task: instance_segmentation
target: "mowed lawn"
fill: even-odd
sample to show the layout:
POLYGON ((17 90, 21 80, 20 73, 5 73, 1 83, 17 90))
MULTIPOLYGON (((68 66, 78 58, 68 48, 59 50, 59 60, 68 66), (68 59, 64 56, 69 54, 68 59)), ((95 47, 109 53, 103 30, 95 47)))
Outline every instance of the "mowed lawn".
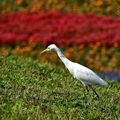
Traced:
POLYGON ((29 58, 24 58, 12 56, 13 55, 6 57, 0 54, 0 119, 3 120, 60 120, 120 120, 120 84, 111 79, 106 81, 110 84, 106 87, 98 86, 94 86, 95 89, 100 96, 100 99, 96 99, 96 98, 92 91, 87 94, 84 86, 78 80, 74 79, 66 69, 60 66, 56 67, 53 66, 49 63, 51 62, 42 64, 38 61, 35 61, 29 58))

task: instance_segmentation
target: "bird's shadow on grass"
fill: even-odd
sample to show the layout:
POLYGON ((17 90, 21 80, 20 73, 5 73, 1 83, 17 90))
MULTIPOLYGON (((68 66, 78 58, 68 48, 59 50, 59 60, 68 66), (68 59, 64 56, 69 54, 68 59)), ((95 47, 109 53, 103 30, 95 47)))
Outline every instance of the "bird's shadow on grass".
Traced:
MULTIPOLYGON (((77 93, 72 92, 74 93, 66 92, 65 93, 59 92, 53 92, 49 94, 48 95, 46 98, 40 98, 36 101, 39 102, 40 102, 44 104, 49 103, 47 104, 54 105, 59 105, 69 108, 75 108, 79 107, 82 108, 86 108, 86 104, 89 105, 88 99, 90 98, 88 97, 90 95, 86 95, 77 93)), ((94 98, 91 98, 93 100, 97 100, 99 99, 94 98)))

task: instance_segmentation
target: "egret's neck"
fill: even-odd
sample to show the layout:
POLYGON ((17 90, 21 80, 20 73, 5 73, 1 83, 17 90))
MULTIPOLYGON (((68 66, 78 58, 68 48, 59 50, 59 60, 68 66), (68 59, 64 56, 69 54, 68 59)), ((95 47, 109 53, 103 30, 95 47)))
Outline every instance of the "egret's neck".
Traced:
POLYGON ((67 68, 67 65, 70 63, 68 62, 72 62, 70 60, 65 57, 59 48, 56 48, 55 50, 57 53, 59 57, 65 65, 67 68))

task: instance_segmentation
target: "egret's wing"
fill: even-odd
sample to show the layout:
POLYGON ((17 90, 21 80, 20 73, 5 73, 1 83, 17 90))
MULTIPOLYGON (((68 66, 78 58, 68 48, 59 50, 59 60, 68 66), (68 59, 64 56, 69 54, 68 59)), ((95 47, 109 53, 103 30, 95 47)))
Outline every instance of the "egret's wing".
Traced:
POLYGON ((76 79, 80 80, 84 83, 87 84, 92 84, 90 85, 94 84, 103 85, 107 85, 107 83, 103 80, 96 74, 91 70, 88 68, 77 63, 74 63, 74 65, 73 74, 76 79))

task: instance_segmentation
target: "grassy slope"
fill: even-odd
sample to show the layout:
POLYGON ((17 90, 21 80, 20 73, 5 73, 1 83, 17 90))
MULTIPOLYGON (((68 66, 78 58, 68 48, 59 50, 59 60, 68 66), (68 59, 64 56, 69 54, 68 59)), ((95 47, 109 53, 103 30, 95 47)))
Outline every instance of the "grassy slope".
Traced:
POLYGON ((47 63, 41 64, 37 61, 33 61, 28 58, 21 58, 12 56, 6 57, 0 55, 0 120, 15 119, 20 119, 24 120, 29 119, 29 120, 36 119, 41 119, 45 120, 54 119, 58 120, 71 119, 76 120, 74 119, 87 120, 85 119, 93 120, 104 119, 111 120, 120 119, 119 114, 120 116, 120 85, 116 82, 112 81, 108 81, 110 85, 107 87, 101 87, 93 86, 101 97, 102 98, 98 100, 93 97, 92 91, 85 97, 84 95, 86 91, 82 84, 78 81, 73 78, 66 69, 62 69, 58 67, 54 68, 47 63))

